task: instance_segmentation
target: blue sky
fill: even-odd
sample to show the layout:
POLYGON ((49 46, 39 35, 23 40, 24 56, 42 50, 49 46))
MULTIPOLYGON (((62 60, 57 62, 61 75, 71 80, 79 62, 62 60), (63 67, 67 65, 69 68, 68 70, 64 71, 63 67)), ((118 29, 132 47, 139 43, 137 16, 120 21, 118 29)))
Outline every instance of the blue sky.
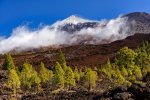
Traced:
POLYGON ((125 14, 131 12, 145 12, 150 13, 150 0, 0 0, 0 36, 9 36, 12 30, 16 27, 20 25, 28 23, 31 28, 36 28, 41 23, 47 24, 51 24, 60 19, 64 19, 70 16, 71 15, 79 15, 86 18, 99 20, 104 18, 109 19, 114 18, 121 14, 125 14))

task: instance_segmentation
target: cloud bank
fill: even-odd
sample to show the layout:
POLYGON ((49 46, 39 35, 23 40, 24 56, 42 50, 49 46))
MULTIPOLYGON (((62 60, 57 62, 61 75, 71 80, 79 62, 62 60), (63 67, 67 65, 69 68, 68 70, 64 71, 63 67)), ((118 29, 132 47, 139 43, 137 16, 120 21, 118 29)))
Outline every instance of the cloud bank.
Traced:
POLYGON ((71 45, 80 43, 85 44, 96 44, 105 43, 105 41, 111 42, 116 40, 125 38, 130 35, 129 33, 129 29, 128 25, 127 18, 119 17, 115 19, 109 20, 105 20, 97 21, 98 24, 97 27, 93 28, 85 28, 75 32, 72 34, 69 33, 61 30, 58 28, 65 24, 70 23, 77 24, 79 23, 90 22, 90 20, 88 20, 74 16, 72 19, 72 17, 64 20, 63 21, 59 21, 55 23, 52 25, 46 25, 42 27, 35 29, 31 29, 27 26, 26 25, 20 26, 16 28, 12 31, 11 36, 7 38, 5 38, 2 36, 1 35, 0 42, 0 52, 1 54, 9 52, 12 50, 20 51, 24 50, 31 49, 48 46, 61 45, 71 45))

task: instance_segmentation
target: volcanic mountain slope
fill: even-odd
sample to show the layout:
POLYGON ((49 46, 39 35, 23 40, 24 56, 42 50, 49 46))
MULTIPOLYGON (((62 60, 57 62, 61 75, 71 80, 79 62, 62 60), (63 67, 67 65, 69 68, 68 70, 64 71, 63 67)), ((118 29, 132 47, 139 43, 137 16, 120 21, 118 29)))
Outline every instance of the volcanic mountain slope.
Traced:
POLYGON ((143 12, 134 12, 132 13, 131 13, 123 15, 122 16, 115 19, 109 20, 105 20, 97 21, 84 19, 74 15, 62 21, 58 22, 53 25, 54 27, 61 31, 66 32, 72 35, 70 39, 72 38, 72 39, 76 38, 77 42, 73 42, 78 45, 81 44, 106 44, 112 42, 116 40, 120 40, 132 35, 136 33, 143 33, 145 34, 150 33, 150 14, 143 12))
MULTIPOLYGON (((130 31, 134 30, 132 31, 135 33, 150 33, 150 15, 148 13, 142 12, 134 12, 132 13, 131 13, 121 16, 121 18, 127 18, 127 23, 125 23, 132 26, 133 27, 129 27, 131 28, 130 31)), ((94 28, 98 27, 100 26, 98 25, 102 23, 98 21, 86 20, 85 20, 79 17, 72 15, 74 16, 71 16, 63 21, 65 23, 61 25, 60 24, 60 29, 63 31, 70 32, 68 33, 73 33, 77 31, 79 31, 83 29, 94 28)), ((106 21, 101 27, 106 27, 109 22, 110 21, 106 21)))
POLYGON ((135 13, 131 13, 123 16, 123 17, 127 17, 128 19, 129 24, 130 22, 131 27, 131 31, 133 31, 135 33, 150 33, 150 15, 148 13, 142 12, 133 12, 135 13))
POLYGON ((77 16, 70 16, 70 17, 63 20, 59 21, 51 25, 46 25, 40 28, 35 29, 31 29, 26 26, 20 26, 15 29, 13 31, 11 36, 7 38, 3 38, 0 40, 0 44, 1 50, 0 48, 0 53, 6 53, 12 51, 17 51, 17 52, 37 49, 41 47, 45 47, 49 46, 55 48, 55 47, 66 46, 91 44, 96 45, 101 44, 105 44, 110 43, 114 41, 123 39, 136 33, 146 33, 144 34, 150 33, 150 24, 149 26, 150 20, 150 15, 146 13, 136 12, 135 13, 131 13, 114 19, 108 20, 104 20, 98 21, 85 19, 77 16))
POLYGON ((94 28, 98 26, 98 21, 94 21, 80 18, 80 17, 73 15, 68 18, 64 20, 60 23, 59 24, 58 28, 60 29, 58 30, 64 31, 69 33, 73 33, 79 31, 83 29, 92 28, 94 28))
MULTIPOLYGON (((72 46, 61 48, 64 53, 66 57, 67 63, 70 66, 77 66, 81 67, 86 66, 90 67, 99 66, 105 64, 107 57, 111 57, 109 58, 112 59, 115 57, 115 53, 121 48, 125 46, 128 46, 129 48, 136 49, 141 43, 145 41, 149 41, 150 43, 150 34, 135 34, 134 36, 130 36, 123 40, 119 40, 111 43, 110 44, 92 45, 80 45, 72 46)), ((12 55, 14 59, 14 61, 17 66, 21 66, 26 61, 32 64, 34 67, 38 68, 38 65, 39 67, 41 61, 45 63, 47 67, 51 69, 55 64, 56 62, 59 49, 42 48, 37 51, 29 52, 24 52, 12 55)), ((4 60, 3 56, 0 60, 0 64, 2 65, 4 60)))

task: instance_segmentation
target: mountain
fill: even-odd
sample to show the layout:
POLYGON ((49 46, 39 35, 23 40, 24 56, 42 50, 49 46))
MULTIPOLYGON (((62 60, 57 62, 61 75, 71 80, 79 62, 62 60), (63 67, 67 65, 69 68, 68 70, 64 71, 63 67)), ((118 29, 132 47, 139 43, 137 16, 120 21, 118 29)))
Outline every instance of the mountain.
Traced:
POLYGON ((61 30, 64 31, 71 33, 82 30, 82 29, 93 28, 97 27, 98 23, 94 22, 87 22, 83 23, 79 23, 75 25, 75 24, 70 23, 65 25, 61 27, 61 30))
MULTIPOLYGON (((101 21, 97 21, 84 19, 74 15, 71 16, 66 19, 62 21, 57 22, 57 25, 59 22, 59 29, 63 31, 65 31, 69 33, 73 33, 77 31, 79 31, 83 29, 94 28, 99 27, 99 24, 101 24, 101 21)), ((130 27, 133 32, 136 33, 150 33, 150 14, 143 12, 135 12, 127 14, 126 14, 121 17, 122 18, 127 18, 127 24, 132 27, 130 27)), ((107 26, 107 22, 102 26, 105 27, 107 26)))
POLYGON ((130 21, 134 20, 139 23, 143 23, 147 24, 150 23, 150 14, 143 12, 132 12, 134 13, 130 13, 123 16, 124 17, 128 17, 129 22, 130 21))
POLYGON ((63 20, 59 21, 58 21, 52 25, 52 29, 54 29, 54 28, 60 31, 62 31, 66 32, 70 34, 81 31, 83 29, 94 28, 98 26, 98 21, 91 20, 85 19, 81 17, 75 15, 71 15, 71 16, 63 20))
POLYGON ((91 44, 94 45, 103 44, 107 44, 115 41, 124 39, 129 36, 133 35, 136 33, 141 33, 146 34, 150 33, 150 15, 147 13, 139 12, 136 12, 128 14, 121 16, 120 16, 114 19, 108 20, 105 19, 100 21, 93 20, 89 20, 84 18, 73 15, 63 20, 60 20, 55 23, 51 25, 46 25, 42 27, 37 29, 33 29, 33 30, 29 28, 24 26, 20 26, 13 30, 12 35, 10 35, 10 37, 0 39, 0 48, 1 46, 0 53, 3 54, 9 52, 13 52, 17 51, 17 52, 33 50, 37 50, 40 48, 44 48, 48 47, 55 48, 77 45, 87 45, 91 44))
POLYGON ((61 31, 65 31, 69 33, 73 33, 77 31, 79 31, 83 29, 92 28, 94 28, 98 26, 98 22, 96 21, 89 20, 78 17, 78 16, 73 15, 68 18, 64 20, 59 23, 59 28, 61 31))
POLYGON ((144 34, 150 33, 150 14, 142 12, 135 12, 127 14, 126 14, 122 16, 115 19, 109 20, 104 20, 98 21, 85 19, 77 16, 73 15, 61 21, 56 22, 53 26, 54 27, 58 30, 69 34, 73 34, 73 36, 69 39, 73 39, 76 38, 77 41, 74 43, 72 44, 106 44, 112 42, 116 40, 120 40, 132 35, 133 35, 136 33, 146 33, 144 34))
POLYGON ((127 17, 128 18, 128 22, 129 22, 131 26, 131 30, 135 33, 150 33, 150 14, 143 12, 132 12, 134 13, 130 13, 123 16, 123 17, 127 17))

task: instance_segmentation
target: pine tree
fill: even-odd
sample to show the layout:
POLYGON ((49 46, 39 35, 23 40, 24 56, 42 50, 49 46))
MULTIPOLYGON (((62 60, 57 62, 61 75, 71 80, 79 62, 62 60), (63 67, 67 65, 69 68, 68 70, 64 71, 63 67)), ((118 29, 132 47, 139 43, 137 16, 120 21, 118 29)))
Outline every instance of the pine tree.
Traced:
POLYGON ((69 90, 70 88, 70 86, 75 86, 76 85, 75 80, 74 74, 71 68, 69 67, 66 68, 65 77, 65 83, 68 87, 69 85, 69 90))
POLYGON ((41 62, 41 64, 39 72, 39 76, 41 80, 42 83, 45 83, 51 79, 52 75, 52 71, 48 70, 45 66, 43 62, 41 62))
POLYGON ((140 67, 136 66, 135 66, 133 70, 133 75, 135 75, 136 79, 141 80, 142 78, 142 73, 140 67))
POLYGON ((54 69, 53 73, 54 71, 53 84, 54 84, 56 88, 62 88, 60 89, 64 88, 64 81, 65 83, 64 76, 64 71, 59 63, 60 62, 56 62, 56 67, 55 65, 54 69))
POLYGON ((107 68, 110 69, 112 68, 109 58, 108 59, 106 65, 107 68))
POLYGON ((7 85, 8 87, 12 89, 14 94, 16 94, 18 88, 20 88, 20 83, 21 85, 19 77, 14 69, 10 69, 8 72, 7 85))
POLYGON ((12 58, 10 54, 7 54, 5 58, 4 64, 3 65, 4 69, 9 70, 11 69, 15 69, 15 66, 12 58))
POLYGON ((92 90, 91 89, 96 87, 96 82, 98 78, 97 73, 91 69, 89 68, 87 68, 84 76, 84 86, 87 87, 88 90, 92 90))
POLYGON ((77 67, 75 67, 74 74, 75 79, 78 83, 80 80, 80 75, 77 67))
POLYGON ((148 63, 150 60, 149 56, 145 50, 142 49, 144 48, 138 48, 136 51, 137 55, 136 60, 137 63, 141 68, 148 65, 150 63, 148 63))
POLYGON ((20 78, 21 76, 21 81, 23 88, 27 90, 31 88, 32 85, 39 87, 40 85, 41 80, 40 79, 38 76, 37 72, 33 69, 31 64, 27 63, 24 63, 23 66, 23 68, 20 74, 21 75, 20 78))
POLYGON ((112 74, 114 82, 117 84, 122 84, 126 81, 125 80, 121 73, 119 69, 117 69, 113 72, 113 76, 112 74))
POLYGON ((116 56, 115 63, 119 66, 123 66, 127 68, 132 67, 134 66, 135 62, 134 61, 137 54, 131 49, 127 48, 129 47, 126 47, 122 48, 118 51, 116 56))
POLYGON ((139 66, 141 68, 143 75, 146 75, 147 74, 147 72, 150 72, 150 55, 149 54, 147 54, 148 51, 145 50, 144 48, 146 48, 145 45, 144 48, 139 48, 136 51, 137 52, 137 56, 135 61, 137 66, 139 66), (144 49, 144 50, 143 49, 144 49))
POLYGON ((106 64, 103 68, 102 66, 101 72, 105 73, 109 79, 110 77, 111 79, 112 75, 113 71, 112 73, 113 69, 112 66, 109 59, 108 59, 106 64))
POLYGON ((142 52, 146 52, 149 56, 150 52, 150 43, 148 41, 144 41, 142 45, 139 47, 142 51, 142 52))
POLYGON ((123 65, 121 68, 121 72, 124 77, 127 77, 128 75, 128 73, 125 67, 123 65))
POLYGON ((79 69, 79 74, 81 79, 83 77, 85 73, 81 70, 83 69, 79 69))
POLYGON ((98 68, 96 67, 94 67, 94 71, 98 71, 98 68))
POLYGON ((128 78, 128 80, 132 83, 136 82, 137 81, 135 75, 130 75, 128 78))
POLYGON ((79 69, 79 71, 80 81, 78 83, 82 85, 83 83, 84 85, 84 77, 85 71, 84 73, 82 69, 79 69))
POLYGON ((65 72, 66 67, 67 68, 65 56, 61 49, 59 51, 58 60, 57 60, 65 72))

